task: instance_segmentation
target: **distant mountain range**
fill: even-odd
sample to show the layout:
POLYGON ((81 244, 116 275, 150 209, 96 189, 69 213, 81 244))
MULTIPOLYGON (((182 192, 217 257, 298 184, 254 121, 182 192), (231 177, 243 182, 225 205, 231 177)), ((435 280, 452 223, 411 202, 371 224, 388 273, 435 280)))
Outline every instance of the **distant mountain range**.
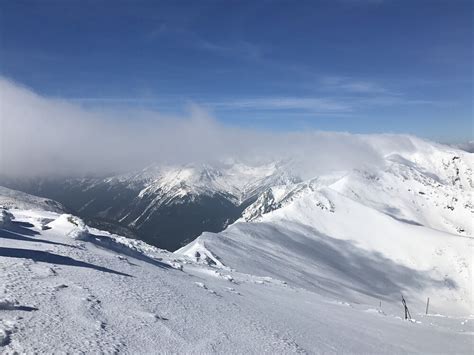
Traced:
POLYGON ((282 163, 275 163, 253 166, 233 162, 231 163, 220 163, 213 166, 207 164, 178 166, 151 166, 141 171, 106 178, 56 179, 12 179, 2 178, 0 181, 3 185, 39 196, 43 196, 59 201, 76 214, 86 219, 89 224, 121 234, 141 239, 153 245, 170 250, 175 250, 191 241, 205 231, 219 232, 239 218, 244 210, 255 201, 262 192, 272 186, 297 183, 301 179, 291 175, 282 163))

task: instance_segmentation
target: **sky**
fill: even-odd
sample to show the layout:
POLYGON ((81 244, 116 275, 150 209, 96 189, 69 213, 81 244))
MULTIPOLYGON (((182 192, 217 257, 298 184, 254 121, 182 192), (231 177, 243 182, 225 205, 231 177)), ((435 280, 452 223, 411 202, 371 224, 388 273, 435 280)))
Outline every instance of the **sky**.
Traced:
POLYGON ((473 139, 472 99, 473 61, 473 2, 458 0, 379 0, 287 1, 283 0, 223 1, 156 1, 0 0, 0 77, 47 99, 59 100, 82 107, 105 110, 142 110, 158 112, 169 117, 183 115, 195 106, 205 111, 223 125, 266 132, 302 132, 314 130, 360 133, 408 133, 443 142, 461 142, 473 139))

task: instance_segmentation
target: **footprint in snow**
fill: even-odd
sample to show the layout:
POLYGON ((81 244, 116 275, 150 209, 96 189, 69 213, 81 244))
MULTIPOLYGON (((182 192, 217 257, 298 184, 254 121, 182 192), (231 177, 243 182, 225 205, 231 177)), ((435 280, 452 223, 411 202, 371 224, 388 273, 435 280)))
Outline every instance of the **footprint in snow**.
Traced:
POLYGON ((12 332, 13 324, 14 323, 9 322, 7 322, 11 324, 4 324, 0 323, 0 347, 7 346, 10 342, 11 339, 10 338, 12 332))
POLYGON ((154 313, 138 311, 136 312, 137 316, 143 317, 143 318, 147 319, 151 318, 157 321, 166 321, 170 319, 156 313, 154 313))
POLYGON ((45 265, 37 263, 32 263, 29 267, 32 272, 39 278, 45 278, 55 276, 57 275, 57 272, 54 267, 45 266, 45 265))
POLYGON ((199 287, 206 289, 207 289, 207 287, 204 283, 200 282, 194 282, 196 286, 197 285, 199 287))
POLYGON ((234 288, 230 287, 225 287, 225 290, 228 292, 236 294, 240 296, 243 295, 234 288))
POLYGON ((60 284, 58 285, 53 287, 54 292, 55 291, 58 291, 69 287, 68 285, 64 284, 60 284))
POLYGON ((235 282, 234 278, 230 275, 228 274, 223 274, 217 271, 215 271, 216 275, 221 278, 225 279, 230 282, 235 282))
POLYGON ((117 255, 117 257, 118 259, 127 263, 132 266, 137 266, 137 264, 133 263, 126 257, 122 255, 117 255))
POLYGON ((200 282, 195 282, 195 283, 197 286, 202 288, 208 291, 208 292, 217 296, 221 296, 214 291, 215 290, 208 289, 206 285, 204 283, 200 282))
POLYGON ((235 282, 234 278, 230 275, 222 275, 222 277, 226 280, 230 282, 235 283, 235 282))

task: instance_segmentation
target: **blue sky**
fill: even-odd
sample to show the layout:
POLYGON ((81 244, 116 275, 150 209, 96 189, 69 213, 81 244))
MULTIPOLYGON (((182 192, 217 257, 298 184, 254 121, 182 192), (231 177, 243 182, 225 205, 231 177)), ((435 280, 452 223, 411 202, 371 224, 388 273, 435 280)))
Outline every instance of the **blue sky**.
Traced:
POLYGON ((44 96, 65 98, 84 105, 119 107, 143 107, 167 113, 181 113, 190 103, 204 106, 219 120, 231 125, 277 131, 315 129, 369 133, 376 132, 411 133, 442 141, 460 141, 472 139, 473 62, 472 1, 373 0, 293 1, 106 1, 25 1, 1 0, 0 5, 0 75, 27 86, 44 96))

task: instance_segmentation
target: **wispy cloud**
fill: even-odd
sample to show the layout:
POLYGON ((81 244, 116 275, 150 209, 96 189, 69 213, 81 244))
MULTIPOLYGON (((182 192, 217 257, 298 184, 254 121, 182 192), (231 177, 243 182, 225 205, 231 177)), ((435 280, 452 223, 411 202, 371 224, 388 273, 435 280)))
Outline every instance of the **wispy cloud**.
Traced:
POLYGON ((438 101, 417 99, 408 98, 402 95, 398 96, 393 96, 387 95, 385 96, 376 96, 363 98, 359 98, 354 102, 357 102, 359 106, 364 107, 384 106, 403 105, 418 105, 441 106, 447 103, 438 101))
POLYGON ((337 0, 341 3, 356 5, 379 5, 384 3, 388 0, 337 0))
POLYGON ((399 107, 406 106, 443 106, 449 103, 411 97, 401 94, 393 94, 389 92, 364 89, 358 87, 354 89, 351 85, 351 88, 341 92, 324 92, 319 95, 311 96, 271 96, 223 98, 219 100, 208 100, 197 95, 186 98, 179 96, 121 97, 85 97, 63 98, 58 99, 94 107, 116 107, 141 108, 145 109, 156 108, 163 110, 176 110, 181 112, 181 107, 195 103, 216 112, 232 112, 257 113, 261 112, 286 113, 289 119, 293 116, 309 115, 346 116, 359 116, 372 109, 395 106, 399 107))
POLYGON ((322 98, 281 97, 266 97, 262 98, 254 98, 231 100, 211 103, 210 105, 219 108, 224 108, 250 110, 301 110, 315 112, 339 112, 344 113, 352 111, 352 107, 346 103, 332 99, 322 98))
POLYGON ((145 98, 125 97, 72 97, 66 99, 73 102, 81 102, 88 103, 86 102, 97 103, 149 103, 156 102, 156 98, 145 98))
POLYGON ((261 46, 246 40, 240 39, 228 39, 224 41, 218 41, 209 39, 186 27, 179 27, 173 26, 167 23, 162 23, 158 26, 145 34, 149 40, 155 40, 161 37, 170 36, 179 38, 179 42, 183 45, 199 50, 205 51, 222 56, 232 56, 252 60, 260 60, 263 56, 263 51, 261 46))
POLYGON ((263 57, 263 52, 261 48, 255 44, 250 42, 241 40, 235 41, 230 41, 223 43, 212 42, 204 39, 200 39, 194 42, 196 47, 200 49, 208 51, 218 55, 235 56, 247 59, 258 60, 263 57))
POLYGON ((320 81, 321 87, 323 90, 334 91, 338 91, 354 93, 367 94, 382 94, 380 93, 395 95, 396 93, 392 92, 374 81, 353 79, 348 77, 334 76, 323 77, 320 81))
POLYGON ((292 114, 299 114, 303 113, 312 114, 340 115, 347 116, 363 114, 365 111, 382 107, 414 105, 441 105, 441 103, 433 101, 413 98, 408 98, 402 95, 392 95, 383 93, 367 95, 353 95, 352 91, 339 96, 303 97, 270 97, 246 98, 203 103, 207 106, 217 110, 250 111, 278 111, 287 112, 290 119, 292 114))
POLYGON ((178 30, 176 29, 171 29, 169 25, 167 23, 163 22, 148 32, 146 33, 146 37, 151 40, 159 38, 160 36, 165 34, 168 32, 175 32, 178 30))

